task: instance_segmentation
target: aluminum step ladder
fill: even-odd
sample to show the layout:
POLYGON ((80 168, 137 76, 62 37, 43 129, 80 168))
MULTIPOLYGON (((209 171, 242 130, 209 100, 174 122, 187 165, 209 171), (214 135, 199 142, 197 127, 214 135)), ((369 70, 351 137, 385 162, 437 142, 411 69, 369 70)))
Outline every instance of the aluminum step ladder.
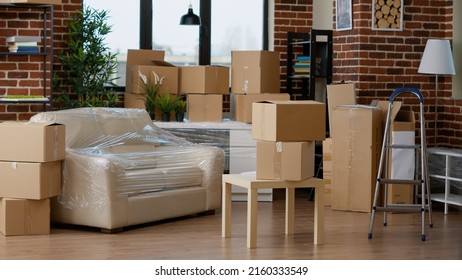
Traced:
POLYGON ((370 240, 372 237, 375 214, 377 211, 384 212, 384 221, 383 225, 387 226, 387 212, 421 212, 421 221, 422 227, 421 236, 421 240, 425 242, 425 212, 428 211, 429 221, 429 226, 433 228, 431 213, 430 184, 429 184, 428 165, 426 143, 425 125, 423 103, 424 103, 423 96, 417 88, 396 88, 393 92, 389 99, 388 110, 386 120, 377 178, 371 215, 368 236, 370 240), (419 99, 420 107, 420 145, 400 145, 391 143, 391 116, 392 106, 395 98, 402 93, 412 93, 419 99), (405 179, 392 179, 389 171, 390 153, 394 149, 413 149, 417 158, 414 179, 407 180, 405 179), (420 186, 420 203, 412 204, 391 204, 387 202, 388 184, 399 184, 393 187, 398 187, 402 184, 420 186), (377 203, 381 190, 381 186, 383 186, 384 193, 383 206, 379 207, 377 203), (417 168, 420 163, 420 172, 417 172, 417 168), (416 155, 419 154, 420 158, 416 155))

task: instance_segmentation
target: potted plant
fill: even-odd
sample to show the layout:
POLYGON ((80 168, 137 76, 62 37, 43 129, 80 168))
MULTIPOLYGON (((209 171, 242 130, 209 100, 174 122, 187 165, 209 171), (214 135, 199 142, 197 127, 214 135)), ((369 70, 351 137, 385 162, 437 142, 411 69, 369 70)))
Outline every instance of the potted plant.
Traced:
POLYGON ((105 42, 105 36, 112 31, 112 27, 107 23, 108 15, 108 11, 104 10, 97 10, 84 5, 82 9, 77 14, 67 25, 68 31, 67 48, 56 56, 57 60, 62 64, 62 71, 56 71, 53 80, 53 87, 56 92, 61 92, 57 96, 57 100, 62 108, 89 107, 99 106, 108 107, 116 107, 118 100, 118 93, 109 88, 115 85, 117 69, 117 53, 111 53, 110 49, 105 42))
POLYGON ((144 101, 145 108, 153 121, 155 118, 155 110, 157 101, 156 100, 163 82, 164 77, 159 77, 155 71, 152 71, 152 75, 148 77, 142 73, 138 72, 140 78, 141 86, 143 90, 143 93, 141 93, 141 97, 144 101))
POLYGON ((186 111, 187 103, 186 101, 180 98, 179 98, 177 102, 177 105, 175 109, 176 121, 179 122, 183 122, 184 116, 186 111))
POLYGON ((162 120, 165 121, 169 121, 170 119, 170 113, 176 109, 178 103, 178 99, 176 96, 172 96, 169 92, 164 92, 164 93, 157 95, 155 99, 155 103, 162 113, 162 120))

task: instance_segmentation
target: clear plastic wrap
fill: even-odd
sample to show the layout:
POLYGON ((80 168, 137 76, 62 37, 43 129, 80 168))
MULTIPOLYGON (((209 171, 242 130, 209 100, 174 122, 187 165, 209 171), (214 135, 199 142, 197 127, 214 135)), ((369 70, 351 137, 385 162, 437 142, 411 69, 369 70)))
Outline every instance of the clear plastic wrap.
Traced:
MULTIPOLYGON (((224 153, 222 149, 195 144, 176 136, 154 125, 145 110, 138 109, 116 108, 81 108, 76 109, 39 113, 31 118, 31 122, 51 121, 66 125, 66 157, 63 170, 63 189, 57 200, 57 207, 68 215, 72 214, 68 211, 77 211, 84 208, 82 215, 101 213, 109 213, 107 218, 111 219, 124 208, 126 212, 137 207, 130 204, 134 197, 140 198, 159 197, 169 192, 184 193, 178 204, 188 202, 188 189, 200 196, 198 203, 203 203, 203 211, 220 208, 221 178, 223 171, 224 153)), ((102 225, 92 223, 76 222, 66 217, 60 217, 66 222, 109 228, 136 223, 134 218, 126 217, 124 221, 102 225)), ((172 209, 163 209, 168 212, 175 212, 175 205, 171 205, 172 209)), ((146 217, 142 221, 154 221, 146 217)), ((202 208, 194 205, 193 209, 202 208)), ((197 202, 191 201, 192 206, 197 202)))

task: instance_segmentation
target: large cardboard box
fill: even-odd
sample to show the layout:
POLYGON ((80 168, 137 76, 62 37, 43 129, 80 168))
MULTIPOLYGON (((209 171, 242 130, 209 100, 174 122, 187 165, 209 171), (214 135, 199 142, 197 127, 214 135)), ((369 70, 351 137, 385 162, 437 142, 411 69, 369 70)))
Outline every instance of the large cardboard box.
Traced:
POLYGON ((157 83, 161 84, 159 91, 160 94, 166 92, 174 94, 178 94, 179 72, 179 68, 167 62, 163 61, 153 61, 148 65, 128 65, 126 75, 126 91, 133 93, 144 93, 145 91, 143 87, 143 81, 140 76, 140 73, 146 76, 148 83, 155 83, 157 78, 157 83))
POLYGON ((327 85, 327 95, 328 113, 329 125, 330 137, 334 137, 333 136, 335 132, 332 128, 332 112, 334 107, 341 105, 356 105, 355 83, 341 83, 339 84, 333 84, 327 85))
POLYGON ((219 94, 187 94, 187 110, 188 120, 191 122, 208 122, 206 121, 215 122, 221 122, 223 118, 223 95, 219 94))
POLYGON ((252 103, 256 102, 268 100, 290 100, 290 95, 286 93, 262 93, 260 94, 231 94, 231 111, 235 121, 243 122, 248 123, 252 123, 252 103))
POLYGON ((33 4, 62 4, 62 0, 0 0, 0 3, 16 3, 33 4))
POLYGON ((33 122, 23 122, 7 121, 0 124, 0 160, 7 161, 42 162, 62 160, 65 158, 65 125, 48 122, 35 123, 33 122))
POLYGON ((280 65, 279 52, 271 51, 232 51, 231 72, 231 92, 236 94, 255 93, 280 93, 280 65))
POLYGON ((36 200, 17 199, 7 198, 0 198, 0 230, 5 236, 24 235, 31 235, 50 234, 50 199, 36 200))
POLYGON ((222 66, 184 66, 180 68, 180 93, 197 93, 202 94, 206 93, 213 94, 225 94, 229 93, 229 68, 222 66))
POLYGON ((259 102, 254 102, 252 106, 252 137, 256 140, 295 142, 304 142, 320 140, 324 140, 326 135, 326 127, 325 123, 326 115, 326 107, 324 103, 313 101, 263 101, 259 102))
POLYGON ((314 160, 315 142, 285 142, 263 141, 257 141, 257 156, 256 179, 269 179, 297 181, 303 180, 314 176, 314 160))
POLYGON ((0 161, 0 197, 18 198, 25 199, 43 199, 58 196, 61 190, 62 167, 62 161, 58 161, 42 163, 26 162, 12 162, 0 161))
MULTIPOLYGON (((402 102, 393 102, 390 115, 391 125, 390 129, 391 133, 391 144, 402 145, 415 145, 415 117, 413 111, 401 110, 402 102)), ((416 154, 414 149, 406 149, 392 148, 390 155, 391 160, 389 169, 390 173, 387 177, 393 179, 398 179, 413 180, 415 176, 415 158, 416 154)), ((387 202, 391 204, 410 204, 414 203, 414 193, 415 185, 389 184, 387 194, 387 202)), ((378 101, 376 105, 382 109, 383 124, 385 122, 389 103, 388 101, 378 101)))
POLYGON ((332 159, 333 163, 332 186, 332 210, 344 210, 364 212, 370 212, 372 206, 376 183, 378 165, 379 163, 383 130, 382 128, 381 109, 371 106, 351 105, 353 106, 338 106, 333 109, 333 128, 336 132, 335 137, 332 138, 332 159))

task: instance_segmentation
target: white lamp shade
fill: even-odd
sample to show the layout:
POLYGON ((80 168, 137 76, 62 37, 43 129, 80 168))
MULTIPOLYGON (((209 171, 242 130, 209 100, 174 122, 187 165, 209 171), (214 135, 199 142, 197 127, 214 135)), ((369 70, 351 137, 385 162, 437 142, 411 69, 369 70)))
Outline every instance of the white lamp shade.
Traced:
POLYGON ((426 45, 421 61, 418 71, 419 73, 441 75, 455 75, 455 70, 450 44, 448 40, 429 39, 426 44, 426 45))

